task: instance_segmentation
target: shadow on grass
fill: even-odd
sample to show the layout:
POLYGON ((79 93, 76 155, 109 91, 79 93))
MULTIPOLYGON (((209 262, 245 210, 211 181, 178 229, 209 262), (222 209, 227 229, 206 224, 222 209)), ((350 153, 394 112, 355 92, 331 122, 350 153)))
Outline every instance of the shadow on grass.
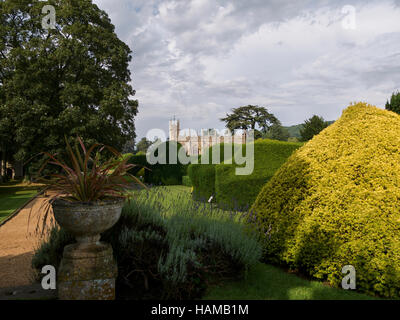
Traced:
POLYGON ((370 300, 379 299, 355 292, 327 286, 320 282, 316 281, 310 281, 293 274, 288 273, 274 266, 260 263, 251 268, 246 279, 222 284, 209 289, 204 299, 248 300, 370 300))
POLYGON ((5 184, 0 184, 0 223, 5 220, 11 214, 25 203, 36 195, 39 190, 39 186, 29 186, 21 185, 17 182, 13 182, 5 184))

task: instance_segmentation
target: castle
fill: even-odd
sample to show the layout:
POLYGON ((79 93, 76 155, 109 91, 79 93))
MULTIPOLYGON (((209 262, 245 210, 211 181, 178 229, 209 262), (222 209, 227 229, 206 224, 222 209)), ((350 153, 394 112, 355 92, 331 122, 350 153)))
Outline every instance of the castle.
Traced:
POLYGON ((231 134, 218 135, 217 130, 211 129, 205 129, 201 130, 200 134, 192 135, 187 135, 180 131, 180 122, 175 118, 169 121, 169 140, 178 142, 184 147, 188 155, 200 155, 203 151, 216 144, 223 143, 246 144, 246 132, 244 132, 240 135, 229 135, 231 134))

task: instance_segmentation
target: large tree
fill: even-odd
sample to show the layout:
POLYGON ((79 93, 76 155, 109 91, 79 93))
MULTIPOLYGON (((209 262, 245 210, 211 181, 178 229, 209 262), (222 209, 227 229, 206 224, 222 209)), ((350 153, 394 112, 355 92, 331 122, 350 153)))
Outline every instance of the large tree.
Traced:
POLYGON ((397 113, 400 114, 400 92, 396 92, 392 94, 390 101, 391 102, 387 101, 385 106, 386 110, 392 111, 397 113))
POLYGON ((135 138, 134 117, 137 113, 138 102, 132 99, 135 93, 130 84, 130 72, 128 66, 131 59, 131 49, 118 38, 108 15, 89 0, 50 0, 46 2, 35 0, 6 0, 0 2, 0 135, 2 143, 2 150, 13 154, 15 160, 25 160, 40 151, 60 152, 64 150, 63 136, 81 136, 89 144, 96 142, 106 143, 120 150, 127 141, 135 138), (56 11, 56 22, 55 29, 43 29, 42 24, 43 15, 42 10, 44 5, 53 5, 56 11))
POLYGON ((137 143, 136 147, 136 151, 139 152, 147 153, 148 148, 154 143, 146 139, 146 137, 144 137, 137 143))
POLYGON ((304 121, 303 127, 300 131, 301 141, 306 141, 310 140, 324 129, 328 127, 329 123, 325 121, 322 117, 315 115, 309 119, 304 121))
POLYGON ((220 120, 226 123, 226 127, 233 132, 238 129, 251 130, 255 130, 255 137, 261 133, 265 134, 271 126, 278 123, 278 119, 272 114, 268 112, 267 108, 251 105, 243 106, 237 108, 233 108, 231 114, 227 114, 225 118, 221 118, 220 120))

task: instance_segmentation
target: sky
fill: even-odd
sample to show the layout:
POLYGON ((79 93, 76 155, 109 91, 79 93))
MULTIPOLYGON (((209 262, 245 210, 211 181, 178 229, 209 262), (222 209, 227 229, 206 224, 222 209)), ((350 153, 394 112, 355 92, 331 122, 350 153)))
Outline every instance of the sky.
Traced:
POLYGON ((316 113, 327 120, 336 120, 351 102, 364 101, 382 108, 392 93, 400 89, 400 0, 355 1, 329 0, 233 0, 93 0, 99 7, 108 13, 119 37, 131 48, 133 57, 130 67, 132 75, 132 85, 136 92, 135 98, 139 100, 139 112, 135 121, 138 140, 152 129, 168 130, 168 120, 175 115, 180 121, 181 129, 223 128, 225 124, 219 120, 234 108, 245 105, 256 105, 265 107, 285 125, 299 124, 316 113))

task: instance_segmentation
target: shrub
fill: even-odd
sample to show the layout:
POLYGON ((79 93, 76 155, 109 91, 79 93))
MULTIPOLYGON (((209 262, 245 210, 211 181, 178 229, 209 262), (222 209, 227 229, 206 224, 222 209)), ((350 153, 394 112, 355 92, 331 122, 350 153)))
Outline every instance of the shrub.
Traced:
POLYGON ((243 176, 236 175, 235 169, 238 166, 234 164, 231 165, 223 164, 216 166, 215 177, 215 186, 216 200, 221 206, 243 210, 252 205, 261 189, 294 151, 302 145, 301 143, 292 143, 266 139, 254 141, 254 170, 251 175, 243 176))
POLYGON ((314 115, 309 119, 305 120, 303 126, 300 130, 301 141, 308 141, 313 138, 312 137, 316 135, 329 126, 329 123, 325 121, 322 117, 315 115, 314 115))
POLYGON ((365 292, 391 298, 400 297, 400 210, 398 204, 400 197, 400 116, 392 112, 382 110, 364 103, 359 103, 346 109, 339 120, 316 136, 305 145, 294 153, 263 188, 252 208, 265 234, 265 260, 285 264, 316 278, 326 280, 333 285, 339 286, 344 275, 340 271, 344 265, 353 265, 357 273, 357 288, 365 292))
MULTIPOLYGON (((131 168, 129 172, 133 175, 137 176, 138 172, 142 170, 145 166, 147 168, 151 167, 147 162, 146 155, 141 155, 135 154, 137 155, 133 155, 128 161, 128 163, 133 164, 136 166, 132 168, 131 168)), ((147 175, 148 170, 145 170, 145 176, 147 175)), ((148 182, 148 177, 147 179, 145 178, 145 182, 148 182)))
POLYGON ((234 153, 234 145, 222 143, 211 147, 205 150, 203 154, 199 156, 199 164, 191 164, 188 168, 188 174, 191 180, 194 189, 193 194, 194 199, 199 200, 208 200, 211 196, 215 196, 215 170, 216 164, 212 163, 221 163, 232 158, 232 156, 234 153), (225 151, 226 146, 231 147, 231 155, 227 155, 225 160, 225 151), (207 164, 201 164, 202 162, 207 164))
POLYGON ((182 185, 189 187, 192 187, 192 183, 189 176, 183 176, 182 179, 182 185))
POLYGON ((386 102, 385 109, 391 111, 395 112, 398 114, 400 114, 400 92, 398 91, 393 93, 390 99, 390 103, 389 101, 386 102))
MULTIPOLYGON (((118 265, 117 293, 118 298, 149 299, 186 299, 200 297, 210 281, 217 281, 223 278, 233 279, 244 275, 244 271, 251 265, 257 262, 261 256, 261 247, 254 232, 241 222, 245 216, 234 212, 229 213, 218 210, 207 204, 199 204, 192 201, 189 193, 163 187, 159 187, 135 193, 136 199, 125 205, 119 223, 102 235, 102 239, 112 244, 118 265)), ((58 267, 61 257, 62 247, 73 241, 63 230, 54 229, 49 239, 36 251, 32 266, 39 270, 47 263, 58 267)))
POLYGON ((191 164, 188 169, 188 174, 193 186, 193 198, 196 200, 206 201, 213 195, 215 194, 215 165, 209 164, 191 164))
MULTIPOLYGON (((144 181, 149 184, 160 185, 180 185, 182 181, 182 177, 186 172, 186 166, 178 162, 176 164, 170 163, 169 158, 169 147, 176 147, 178 151, 182 146, 182 145, 172 141, 167 141, 169 142, 164 142, 166 154, 166 164, 158 163, 152 165, 148 163, 146 155, 140 154, 135 155, 130 158, 130 163, 138 165, 132 169, 131 168, 130 174, 137 175, 140 170, 145 167, 144 181)), ((160 156, 163 154, 159 154, 159 150, 162 150, 160 146, 155 152, 155 156, 160 156)))

